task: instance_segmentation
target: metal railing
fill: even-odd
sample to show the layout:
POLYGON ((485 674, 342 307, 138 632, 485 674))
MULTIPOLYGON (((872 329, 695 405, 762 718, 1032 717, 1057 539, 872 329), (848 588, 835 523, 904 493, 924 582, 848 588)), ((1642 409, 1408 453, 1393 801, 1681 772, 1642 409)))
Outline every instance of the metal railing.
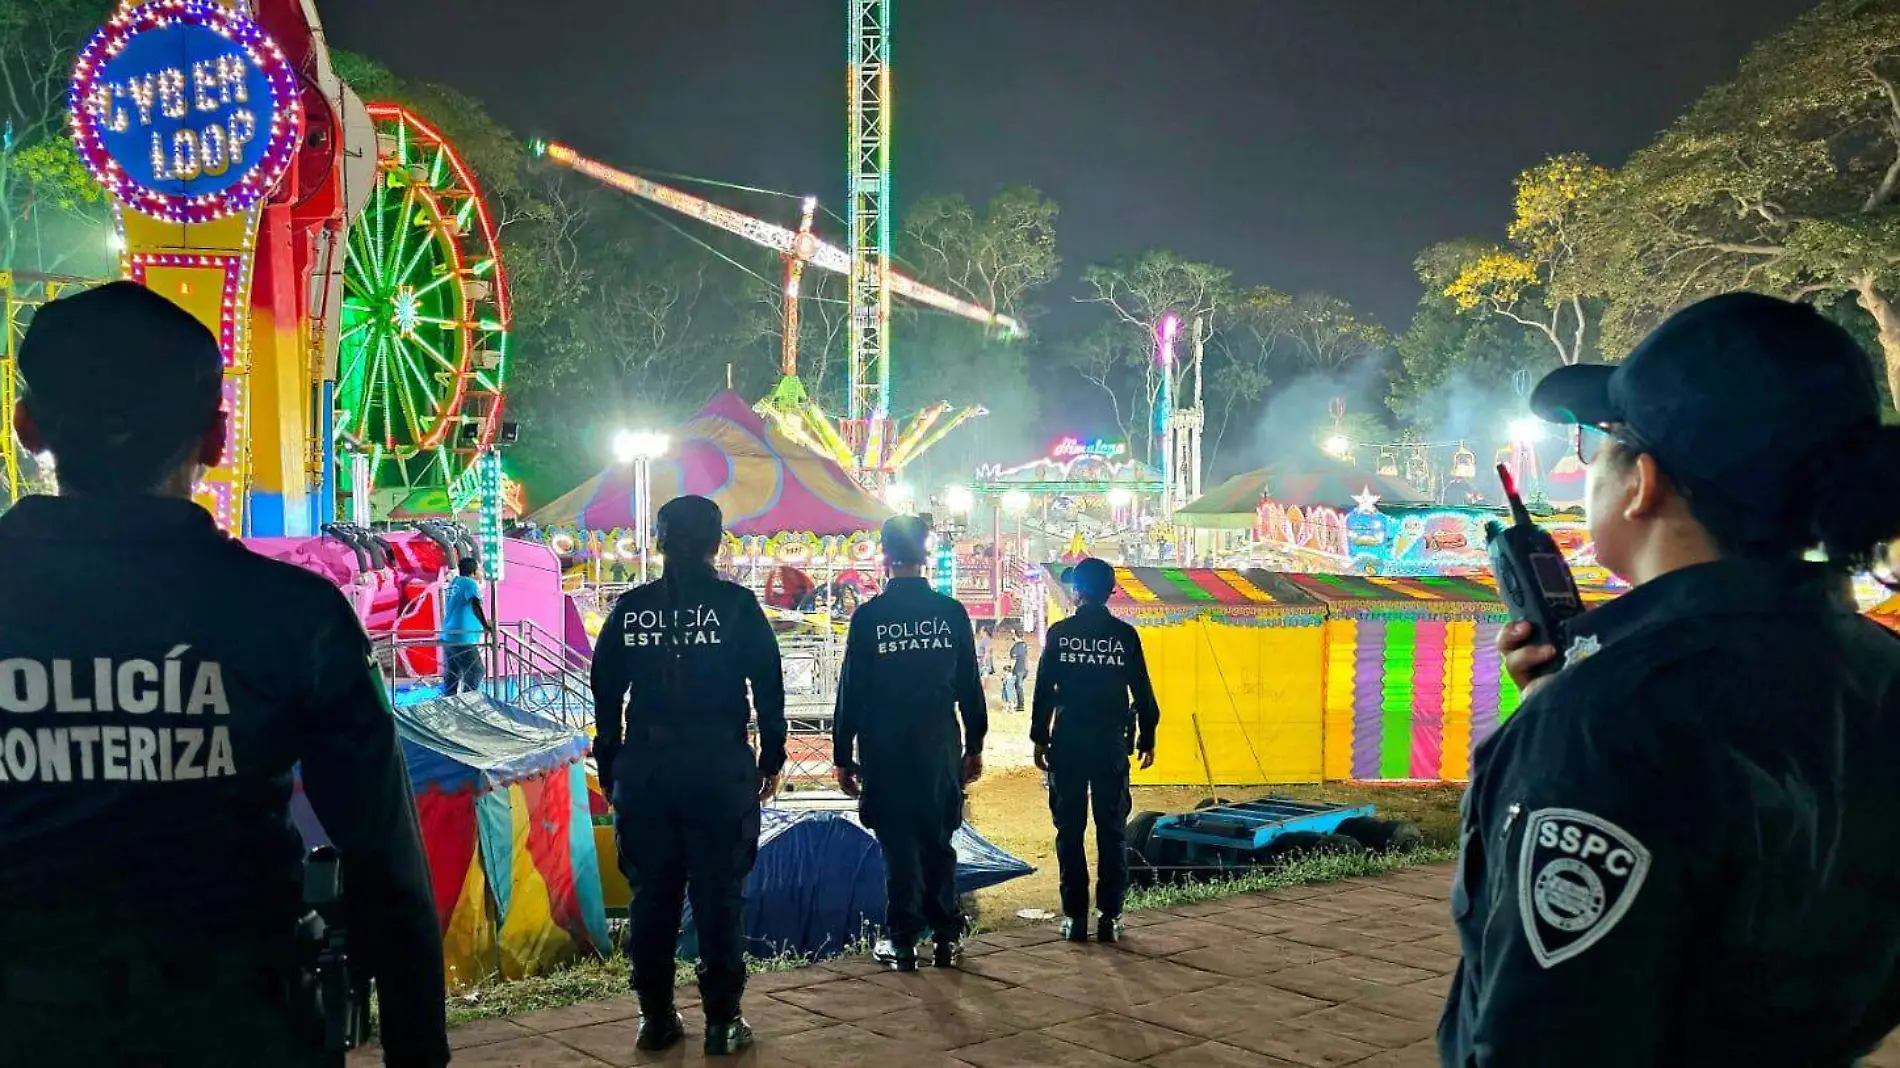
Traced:
MULTIPOLYGON (((592 698, 587 672, 587 658, 568 647, 566 643, 532 621, 524 620, 499 625, 493 635, 478 646, 484 674, 478 689, 497 700, 537 714, 575 730, 586 730, 592 723, 592 698)), ((442 685, 443 649, 435 638, 402 638, 392 633, 376 641, 375 650, 394 704, 415 690, 442 685)))

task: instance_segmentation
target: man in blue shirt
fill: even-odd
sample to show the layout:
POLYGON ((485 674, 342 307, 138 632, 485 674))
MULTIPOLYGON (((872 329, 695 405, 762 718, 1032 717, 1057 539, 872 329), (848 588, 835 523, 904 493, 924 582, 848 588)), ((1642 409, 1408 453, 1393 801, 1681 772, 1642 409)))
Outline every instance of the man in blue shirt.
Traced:
POLYGON ((443 680, 445 696, 478 689, 485 675, 480 655, 480 643, 484 635, 492 633, 492 627, 486 617, 481 602, 480 565, 478 560, 465 556, 458 561, 458 575, 444 589, 440 640, 443 658, 443 680))

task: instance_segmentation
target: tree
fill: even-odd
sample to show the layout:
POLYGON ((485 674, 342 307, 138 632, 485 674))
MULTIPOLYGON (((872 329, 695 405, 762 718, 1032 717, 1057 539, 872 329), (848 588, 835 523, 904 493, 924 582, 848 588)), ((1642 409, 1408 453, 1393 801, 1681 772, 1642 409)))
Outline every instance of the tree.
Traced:
POLYGON ((1732 80, 1711 90, 1653 144, 1635 154, 1586 213, 1581 233, 1592 285, 1607 297, 1606 346, 1621 351, 1667 313, 1700 298, 1732 289, 1753 289, 1800 299, 1850 294, 1875 323, 1890 393, 1900 397, 1900 212, 1893 201, 1900 190, 1900 0, 1825 0, 1817 8, 1751 51, 1732 80))
MULTIPOLYGON (((1153 351, 1157 329, 1168 314, 1179 318, 1183 340, 1196 318, 1209 320, 1210 337, 1214 314, 1229 301, 1231 271, 1210 264, 1188 261, 1168 250, 1149 249, 1133 259, 1087 268, 1083 279, 1094 295, 1078 299, 1110 309, 1130 338, 1116 347, 1129 369, 1139 369, 1139 375, 1121 376, 1083 375, 1103 389, 1109 388, 1104 381, 1139 382, 1139 394, 1124 401, 1117 397, 1118 422, 1125 411, 1130 421, 1143 411, 1149 417, 1139 424, 1141 436, 1130 440, 1143 442, 1145 454, 1153 459, 1153 417, 1161 383, 1161 369, 1147 354, 1153 351)), ((1070 354, 1096 368, 1103 356, 1101 339, 1088 339, 1070 354)))
POLYGON ((1221 448, 1235 415, 1255 409, 1272 383, 1272 368, 1281 361, 1283 350, 1289 345, 1288 314, 1295 300, 1290 295, 1267 286, 1259 286, 1237 295, 1230 325, 1208 349, 1209 361, 1205 403, 1208 434, 1206 456, 1211 468, 1221 469, 1221 448))
POLYGON ((1425 290, 1407 330, 1393 341, 1400 365, 1387 393, 1386 406, 1406 423, 1452 433, 1475 432, 1471 425, 1481 414, 1486 418, 1509 397, 1514 373, 1521 369, 1540 371, 1549 366, 1550 346, 1540 333, 1523 329, 1502 316, 1466 314, 1445 291, 1449 282, 1471 259, 1474 250, 1484 247, 1479 242, 1467 241, 1435 245, 1421 253, 1414 265, 1425 290))
POLYGON ((1119 436, 1132 444, 1147 430, 1141 423, 1145 411, 1137 398, 1143 381, 1139 368, 1150 358, 1152 342, 1145 345, 1121 324, 1101 324, 1095 330, 1068 341, 1060 350, 1058 360, 1084 381, 1094 386, 1108 398, 1119 436))
POLYGON ((106 207, 104 197, 80 165, 67 135, 66 93, 79 49, 107 12, 107 4, 85 0, 0 0, 0 266, 46 272, 102 273, 110 268, 111 256, 105 242, 106 207))
POLYGON ((1444 282, 1442 292, 1454 301, 1461 312, 1495 314, 1536 333, 1553 348, 1560 365, 1572 365, 1584 359, 1591 318, 1584 292, 1585 277, 1580 267, 1579 231, 1582 213, 1610 182, 1610 172, 1579 153, 1555 157, 1520 174, 1516 181, 1515 209, 1507 246, 1464 249, 1466 257, 1444 282))
POLYGON ((1290 302, 1280 314, 1287 339, 1305 370, 1333 376, 1358 361, 1389 349, 1392 340, 1389 332, 1376 323, 1359 317, 1344 299, 1324 294, 1303 294, 1290 302))
POLYGON ((1056 251, 1055 224, 1060 209, 1031 186, 1008 186, 991 199, 979 214, 961 195, 928 197, 915 205, 905 218, 898 250, 915 266, 922 281, 1020 321, 1026 316, 1025 302, 1029 295, 1055 278, 1061 263, 1056 251))

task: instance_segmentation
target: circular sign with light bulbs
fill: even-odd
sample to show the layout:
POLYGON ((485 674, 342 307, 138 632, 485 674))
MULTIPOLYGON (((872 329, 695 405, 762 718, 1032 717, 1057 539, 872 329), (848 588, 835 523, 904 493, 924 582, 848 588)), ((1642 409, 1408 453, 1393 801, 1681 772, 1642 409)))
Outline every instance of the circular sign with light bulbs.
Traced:
POLYGON ((81 51, 69 91, 72 132, 80 159, 95 179, 126 206, 147 215, 179 223, 204 222, 245 211, 270 193, 285 176, 302 135, 303 113, 297 75, 279 48, 256 22, 211 0, 155 0, 117 12, 81 51))

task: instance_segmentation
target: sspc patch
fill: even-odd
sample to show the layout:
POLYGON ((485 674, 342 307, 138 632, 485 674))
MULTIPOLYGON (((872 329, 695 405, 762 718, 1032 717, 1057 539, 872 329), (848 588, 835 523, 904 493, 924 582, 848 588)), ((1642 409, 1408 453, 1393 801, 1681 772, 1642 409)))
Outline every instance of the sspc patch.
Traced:
POLYGON ((1651 864, 1651 854, 1634 836, 1610 821, 1580 810, 1554 808, 1534 811, 1525 829, 1518 875, 1518 906, 1528 941, 1539 964, 1546 969, 1580 954, 1609 934, 1634 902, 1651 864))

